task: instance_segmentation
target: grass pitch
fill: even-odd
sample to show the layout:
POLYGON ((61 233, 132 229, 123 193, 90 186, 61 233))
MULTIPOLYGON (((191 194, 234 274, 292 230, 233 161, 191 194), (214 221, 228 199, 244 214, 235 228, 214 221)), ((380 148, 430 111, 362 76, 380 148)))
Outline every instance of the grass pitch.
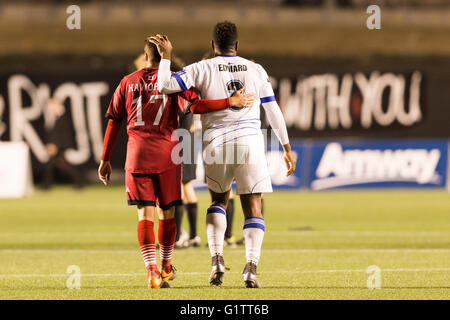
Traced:
MULTIPOLYGON (((263 288, 259 290, 243 289, 241 273, 245 263, 244 247, 224 249, 225 262, 231 269, 225 276, 223 287, 210 287, 207 281, 210 269, 210 258, 206 243, 204 218, 209 199, 208 193, 199 193, 199 234, 202 238, 202 247, 176 250, 173 261, 178 270, 178 276, 169 290, 150 290, 146 288, 146 276, 136 239, 136 208, 127 206, 123 187, 103 187, 97 186, 77 192, 65 187, 59 187, 50 192, 37 192, 33 197, 19 200, 0 200, 0 299, 427 299, 450 299, 450 195, 444 191, 381 191, 277 192, 264 196, 265 206, 266 231, 258 273, 263 288), (66 289, 67 267, 76 264, 81 270, 81 290, 66 289), (381 289, 368 290, 366 281, 370 275, 366 271, 371 264, 381 268, 381 289)), ((242 234, 242 211, 237 200, 233 234, 239 239, 242 234)), ((188 229, 186 216, 183 228, 188 229)))

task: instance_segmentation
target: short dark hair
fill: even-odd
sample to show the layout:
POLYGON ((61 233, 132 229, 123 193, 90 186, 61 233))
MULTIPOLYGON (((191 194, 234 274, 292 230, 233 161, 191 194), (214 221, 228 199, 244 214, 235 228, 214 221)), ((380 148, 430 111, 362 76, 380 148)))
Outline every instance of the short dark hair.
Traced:
POLYGON ((227 50, 232 48, 236 43, 238 39, 238 34, 236 25, 234 23, 227 21, 222 22, 218 22, 214 28, 213 35, 213 39, 216 46, 221 50, 227 50))
POLYGON ((154 44, 150 42, 146 39, 144 48, 145 52, 149 55, 151 60, 155 62, 160 62, 161 58, 161 57, 155 44, 154 44))

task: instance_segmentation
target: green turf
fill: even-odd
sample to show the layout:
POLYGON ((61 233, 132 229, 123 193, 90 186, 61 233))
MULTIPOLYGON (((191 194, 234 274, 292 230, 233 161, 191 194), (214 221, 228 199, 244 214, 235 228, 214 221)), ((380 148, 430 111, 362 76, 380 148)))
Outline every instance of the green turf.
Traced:
MULTIPOLYGON (((263 290, 243 290, 240 275, 245 262, 244 248, 225 248, 225 262, 231 269, 227 274, 222 288, 210 288, 207 282, 210 268, 209 252, 205 245, 204 213, 208 204, 208 194, 199 193, 199 232, 204 245, 200 248, 175 250, 174 262, 180 273, 169 290, 146 290, 146 277, 136 242, 136 216, 134 207, 126 207, 123 187, 91 187, 79 192, 61 186, 50 192, 37 192, 33 197, 19 200, 0 200, 0 299, 450 299, 450 195, 443 191, 387 191, 277 192, 265 196, 266 232, 261 259, 258 270, 263 290), (81 290, 70 290, 66 288, 68 265, 78 265, 81 270, 81 290), (369 290, 366 285, 368 276, 366 270, 371 264, 381 267, 381 290, 369 290)), ((241 238, 242 214, 238 201, 234 230, 236 237, 241 238)))

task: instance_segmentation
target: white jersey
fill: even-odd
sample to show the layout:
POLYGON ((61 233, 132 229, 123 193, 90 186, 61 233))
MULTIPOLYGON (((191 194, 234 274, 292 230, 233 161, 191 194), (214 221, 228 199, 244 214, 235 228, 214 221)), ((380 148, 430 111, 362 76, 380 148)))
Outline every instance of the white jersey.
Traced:
POLYGON ((255 101, 253 106, 249 108, 241 108, 231 107, 227 109, 201 115, 202 127, 205 133, 204 140, 215 144, 229 141, 248 140, 252 137, 261 137, 260 107, 261 103, 265 109, 270 124, 283 146, 289 142, 283 117, 275 98, 268 75, 262 66, 239 56, 216 56, 216 57, 189 65, 181 71, 168 76, 170 71, 170 61, 163 59, 160 64, 158 78, 158 87, 161 92, 166 93, 176 92, 194 87, 199 90, 202 99, 221 99, 229 97, 245 85, 245 93, 255 93, 255 101))
POLYGON ((261 66, 246 59, 236 56, 218 56, 214 58, 189 65, 184 70, 171 75, 169 60, 161 59, 158 75, 158 90, 163 93, 174 93, 194 87, 199 90, 202 99, 222 99, 230 97, 240 88, 245 87, 246 92, 255 94, 255 101, 253 106, 249 108, 237 108, 232 106, 227 109, 201 115, 203 132, 205 174, 209 189, 217 193, 223 193, 229 191, 234 179, 236 183, 236 194, 247 194, 273 192, 265 154, 264 141, 260 126, 260 105, 264 106, 270 125, 283 145, 289 143, 285 122, 276 100, 267 74, 261 66))

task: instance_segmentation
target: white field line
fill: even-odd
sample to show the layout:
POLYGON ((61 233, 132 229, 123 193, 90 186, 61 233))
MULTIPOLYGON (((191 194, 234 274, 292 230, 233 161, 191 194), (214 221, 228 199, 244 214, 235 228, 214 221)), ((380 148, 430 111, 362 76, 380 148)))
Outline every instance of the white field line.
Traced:
MULTIPOLYGON (((315 230, 297 230, 294 228, 286 230, 271 230, 268 228, 266 232, 274 235, 281 234, 285 236, 287 235, 294 236, 320 236, 324 235, 347 236, 351 237, 358 236, 400 236, 398 237, 407 236, 450 236, 450 231, 373 231, 343 230, 339 231, 315 230)), ((12 232, 4 232, 0 234, 1 239, 19 235, 22 237, 24 236, 45 237, 68 237, 73 238, 75 233, 77 238, 91 237, 100 238, 106 235, 112 235, 116 237, 123 236, 121 237, 135 236, 135 232, 111 232, 108 231, 104 232, 95 232, 95 235, 91 232, 69 232, 71 233, 63 232, 26 232, 22 233, 12 232)))
MULTIPOLYGON (((388 249, 367 248, 363 249, 261 249, 265 253, 450 253, 450 249, 388 249)), ((136 249, 116 249, 118 250, 110 249, 0 249, 0 254, 3 253, 62 253, 60 252, 68 253, 119 253, 138 254, 140 250, 136 249)), ((241 253, 245 251, 244 249, 226 248, 226 254, 241 253)), ((198 249, 187 248, 189 249, 180 249, 179 253, 197 251, 198 249)))
MULTIPOLYGON (((290 271, 290 273, 301 274, 309 274, 332 273, 365 273, 367 269, 338 269, 336 270, 302 270, 290 271)), ((71 274, 0 274, 0 278, 56 278, 67 277, 71 274)), ((450 268, 402 268, 394 269, 381 269, 381 272, 437 272, 450 271, 450 268)), ((98 274, 81 274, 81 277, 127 277, 146 276, 146 273, 102 273, 98 274)), ((209 272, 178 272, 179 275, 209 275, 209 272)), ((240 272, 227 272, 233 274, 240 274, 240 272)), ((265 272, 260 272, 261 275, 265 272)))
POLYGON ((422 237, 435 236, 450 236, 450 232, 440 231, 315 231, 288 229, 287 232, 278 230, 270 231, 266 231, 275 234, 307 236, 321 236, 325 235, 338 236, 347 236, 351 237, 360 236, 379 236, 383 237, 388 236, 406 237, 411 236, 418 236, 422 237))
MULTIPOLYGON (((266 234, 287 236, 290 237, 318 237, 323 236, 352 237, 450 237, 450 231, 351 231, 351 230, 335 231, 296 230, 294 229, 282 230, 273 230, 267 229, 266 234)), ((107 236, 122 237, 126 238, 135 236, 135 232, 97 232, 94 234, 90 232, 63 233, 59 232, 29 232, 25 233, 9 232, 0 233, 0 238, 6 239, 12 237, 20 236, 22 238, 55 238, 55 237, 64 239, 69 238, 73 239, 74 237, 79 239, 90 238, 97 239, 107 236)))

